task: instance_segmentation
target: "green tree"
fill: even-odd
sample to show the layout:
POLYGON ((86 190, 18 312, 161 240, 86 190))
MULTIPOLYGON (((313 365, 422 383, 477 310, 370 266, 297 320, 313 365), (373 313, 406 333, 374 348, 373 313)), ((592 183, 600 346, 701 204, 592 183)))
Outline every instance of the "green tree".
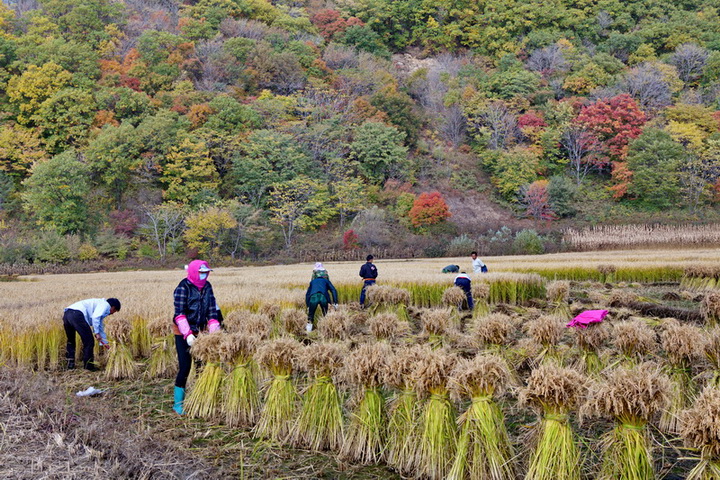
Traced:
POLYGON ((61 234, 72 233, 82 233, 86 231, 89 224, 87 196, 90 192, 89 171, 86 165, 79 161, 75 150, 68 150, 43 163, 36 165, 31 176, 26 179, 24 183, 26 190, 22 196, 24 208, 36 218, 38 225, 51 227, 61 234))
POLYGON ((57 92, 41 104, 35 116, 35 122, 39 128, 50 153, 57 153, 71 147, 79 147, 84 143, 96 109, 96 105, 93 97, 90 92, 81 89, 67 88, 57 92))
POLYGON ((136 129, 129 123, 124 123, 119 126, 106 125, 97 136, 90 143, 86 151, 86 158, 95 178, 106 190, 111 196, 114 202, 115 208, 120 208, 124 195, 131 191, 133 184, 133 174, 142 165, 141 146, 138 141, 136 129))
POLYGON ((23 127, 19 125, 8 124, 0 127, 0 170, 5 171, 9 175, 14 178, 17 184, 29 175, 32 166, 46 159, 47 155, 42 147, 41 142, 37 134, 36 130, 23 127))
POLYGON ((390 178, 405 178, 412 177, 409 173, 411 165, 407 157, 408 149, 403 144, 405 134, 394 127, 379 122, 365 121, 355 132, 355 137, 350 147, 352 157, 358 161, 361 173, 372 183, 379 184, 390 178))
POLYGON ((178 202, 184 204, 194 204, 199 202, 203 193, 216 192, 219 184, 219 179, 206 145, 201 142, 196 143, 189 138, 184 138, 177 147, 172 147, 167 156, 167 162, 164 168, 161 181, 165 186, 163 196, 166 200, 178 202))
POLYGON ((44 101, 69 84, 72 75, 56 63, 49 62, 40 67, 31 64, 22 75, 13 77, 8 81, 7 94, 11 102, 18 110, 17 121, 23 125, 30 125, 44 101))
POLYGON ((297 230, 313 230, 325 224, 336 213, 331 205, 329 192, 325 186, 305 176, 299 176, 291 180, 273 185, 270 194, 270 209, 271 221, 281 227, 285 239, 286 247, 290 249, 297 230))
POLYGON ((521 147, 516 147, 498 156, 496 161, 492 169, 492 181, 502 196, 508 200, 515 200, 517 194, 522 186, 531 183, 537 179, 537 174, 539 163, 539 159, 537 153, 529 149, 521 147))
POLYGON ((347 216, 360 211, 366 208, 366 196, 367 186, 360 178, 345 178, 332 184, 333 190, 333 199, 335 207, 340 215, 340 228, 343 228, 347 216))
POLYGON ((184 233, 184 237, 189 247, 198 249, 198 254, 216 256, 220 253, 220 246, 223 235, 228 230, 236 228, 238 223, 229 209, 218 206, 210 206, 190 214, 185 221, 187 227, 184 233))
POLYGON ((660 210, 669 208, 677 205, 680 199, 680 190, 679 169, 687 155, 683 146, 674 141, 667 132, 653 128, 645 130, 641 135, 630 144, 628 152, 628 167, 633 173, 631 182, 628 188, 628 193, 636 197, 647 208, 660 210))
POLYGON ((555 175, 550 178, 547 188, 547 191, 549 196, 550 206, 553 212, 560 217, 571 217, 577 212, 576 205, 578 187, 575 182, 567 176, 559 175, 555 175))

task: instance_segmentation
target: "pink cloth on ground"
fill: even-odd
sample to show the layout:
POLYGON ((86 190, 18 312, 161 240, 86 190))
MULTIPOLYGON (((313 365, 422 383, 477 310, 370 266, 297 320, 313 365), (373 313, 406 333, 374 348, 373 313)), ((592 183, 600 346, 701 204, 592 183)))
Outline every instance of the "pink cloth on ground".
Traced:
POLYGON ((574 327, 587 328, 588 324, 602 322, 605 317, 608 313, 608 310, 589 310, 581 313, 571 320, 566 326, 569 327, 574 327))

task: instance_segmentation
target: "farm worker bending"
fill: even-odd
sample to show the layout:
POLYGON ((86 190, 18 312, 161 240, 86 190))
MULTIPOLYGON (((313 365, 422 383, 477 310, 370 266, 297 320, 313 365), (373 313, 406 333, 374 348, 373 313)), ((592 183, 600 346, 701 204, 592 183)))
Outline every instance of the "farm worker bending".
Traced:
POLYGON ((474 307, 474 302, 472 297, 471 282, 470 277, 463 271, 456 277, 454 281, 454 285, 460 287, 464 291, 466 296, 468 309, 472 311, 474 307))
POLYGON ((313 271, 313 277, 306 292, 306 304, 308 308, 308 322, 306 328, 307 332, 311 332, 315 325, 315 316, 318 305, 320 305, 323 315, 327 314, 328 305, 331 300, 336 309, 338 302, 338 295, 336 290, 330 281, 327 272, 319 261, 317 262, 313 271))
POLYGON ((471 253, 472 265, 474 273, 487 273, 488 271, 487 267, 481 259, 477 257, 477 252, 473 251, 471 253))
POLYGON ((359 275, 363 280, 363 287, 361 291, 360 300, 360 304, 361 308, 364 308, 365 299, 366 295, 366 289, 367 287, 375 284, 378 274, 376 266, 373 263, 374 256, 369 254, 366 258, 366 263, 362 265, 360 270, 359 275))
POLYGON ((103 325, 104 318, 120 310, 121 305, 118 299, 114 298, 105 299, 101 298, 83 300, 72 304, 64 310, 63 323, 67 339, 66 349, 67 369, 75 369, 76 332, 80 335, 83 347, 83 362, 84 368, 94 372, 96 368, 93 362, 94 339, 97 339, 102 346, 109 349, 109 346, 103 325))
POLYGON ((215 297, 210 283, 207 279, 211 270, 206 262, 201 260, 194 260, 187 267, 187 277, 180 281, 174 292, 174 323, 173 330, 179 365, 179 370, 175 381, 173 409, 182 416, 186 382, 192 366, 192 358, 189 351, 200 331, 206 330, 211 333, 220 329, 220 324, 215 297))

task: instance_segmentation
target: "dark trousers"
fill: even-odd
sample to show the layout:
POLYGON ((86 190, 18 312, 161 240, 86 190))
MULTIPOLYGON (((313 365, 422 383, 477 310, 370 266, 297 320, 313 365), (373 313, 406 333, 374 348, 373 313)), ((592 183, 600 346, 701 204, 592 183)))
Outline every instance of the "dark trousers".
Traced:
POLYGON ((309 311, 308 316, 308 322, 315 325, 315 321, 314 321, 317 308, 320 306, 323 315, 326 315, 328 310, 328 301, 325 295, 320 293, 318 294, 312 295, 308 301, 308 307, 309 311))
POLYGON ((175 335, 175 344, 178 357, 179 367, 175 382, 175 386, 182 388, 185 388, 192 365, 193 359, 189 352, 190 348, 182 335, 175 335))
POLYGON ((76 332, 80 336, 83 348, 83 353, 82 358, 84 367, 87 369, 94 359, 94 336, 91 327, 86 321, 82 312, 73 309, 69 309, 64 312, 63 319, 63 324, 67 339, 66 350, 66 358, 69 364, 74 364, 76 348, 76 332))
POLYGON ((366 294, 366 289, 368 286, 375 285, 377 281, 373 280, 364 280, 364 284, 362 290, 361 289, 360 301, 360 305, 363 306, 365 302, 366 294))
POLYGON ((469 290, 465 292, 466 296, 467 303, 468 309, 472 311, 474 308, 474 303, 471 291, 470 292, 469 290))

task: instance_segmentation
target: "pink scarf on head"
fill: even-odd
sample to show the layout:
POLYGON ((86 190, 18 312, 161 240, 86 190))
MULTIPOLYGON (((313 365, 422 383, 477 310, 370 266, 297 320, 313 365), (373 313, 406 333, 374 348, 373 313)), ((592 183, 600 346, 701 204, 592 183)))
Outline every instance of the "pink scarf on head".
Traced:
POLYGON ((209 268, 207 262, 202 260, 194 260, 188 265, 187 272, 187 279, 194 285, 199 289, 202 290, 207 282, 207 277, 205 280, 201 280, 199 275, 199 271, 200 267, 204 265, 209 268))

